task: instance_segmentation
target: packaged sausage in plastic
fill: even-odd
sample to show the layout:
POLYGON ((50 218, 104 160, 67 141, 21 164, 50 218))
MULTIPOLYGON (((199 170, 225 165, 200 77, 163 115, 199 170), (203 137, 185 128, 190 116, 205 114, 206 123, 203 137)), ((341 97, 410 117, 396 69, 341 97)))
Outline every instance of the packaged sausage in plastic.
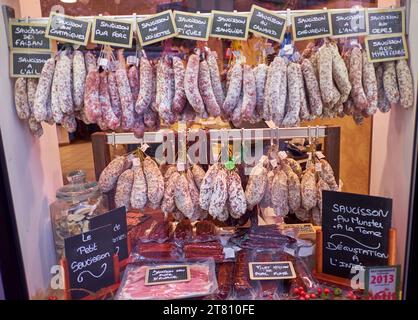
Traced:
POLYGON ((250 279, 249 270, 249 264, 251 256, 251 250, 242 250, 237 253, 233 279, 233 295, 234 299, 239 300, 253 300, 256 296, 257 288, 255 287, 256 283, 250 279))
POLYGON ((175 228, 174 235, 174 240, 177 245, 181 246, 185 243, 192 241, 193 237, 193 227, 189 219, 184 219, 178 223, 175 228))
POLYGON ((163 243, 167 241, 172 238, 172 225, 170 222, 166 221, 160 221, 158 222, 154 221, 151 225, 149 229, 140 237, 140 241, 145 243, 148 242, 154 242, 163 243))
POLYGON ((121 284, 115 297, 115 300, 169 300, 191 298, 201 297, 211 295, 217 291, 218 287, 215 270, 215 263, 212 258, 204 260, 189 260, 166 263, 133 263, 128 265, 125 271, 121 284), (177 277, 175 267, 183 267, 187 266, 190 274, 189 278, 179 272, 178 275, 179 281, 175 279, 177 277), (170 272, 170 268, 175 270, 170 272), (157 282, 161 278, 161 283, 157 282))
POLYGON ((211 242, 203 242, 189 243, 184 245, 183 249, 185 258, 206 258, 213 257, 216 262, 222 262, 225 257, 223 251, 223 247, 220 241, 216 240, 211 242))
POLYGON ((196 223, 195 228, 195 235, 196 233, 195 239, 198 243, 199 242, 213 241, 218 239, 216 226, 210 221, 205 221, 200 221, 196 223))
POLYGON ((171 261, 180 259, 182 256, 180 249, 176 244, 167 242, 166 243, 146 242, 148 243, 140 242, 132 251, 129 260, 131 262, 135 262, 147 260, 160 261, 167 261, 167 260, 171 261))
POLYGON ((234 263, 232 262, 224 262, 226 263, 221 263, 218 265, 217 272, 218 290, 216 294, 216 299, 219 300, 227 300, 230 296, 232 293, 232 289, 234 277, 234 263))

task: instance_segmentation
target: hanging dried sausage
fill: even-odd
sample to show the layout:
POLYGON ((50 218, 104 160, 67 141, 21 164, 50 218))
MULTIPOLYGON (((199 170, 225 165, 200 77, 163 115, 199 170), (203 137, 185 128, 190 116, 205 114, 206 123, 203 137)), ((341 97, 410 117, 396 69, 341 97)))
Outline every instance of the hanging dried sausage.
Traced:
POLYGON ((187 100, 185 92, 184 84, 185 72, 185 68, 182 60, 178 57, 174 56, 172 59, 173 65, 174 79, 174 83, 175 91, 173 101, 173 112, 179 114, 184 110, 187 100))
POLYGON ((38 122, 45 121, 49 118, 48 115, 48 103, 50 103, 51 93, 51 88, 54 75, 55 67, 55 61, 53 58, 49 58, 43 66, 36 93, 34 104, 34 109, 33 113, 35 118, 38 122))
POLYGON ((410 69, 408 65, 407 60, 402 59, 396 61, 396 73, 397 77, 400 96, 400 100, 401 104, 404 108, 409 108, 413 107, 414 100, 413 81, 410 69))
POLYGON ((227 115, 231 114, 235 108, 237 106, 242 89, 242 80, 243 72, 241 63, 236 63, 232 68, 231 75, 231 79, 228 88, 227 94, 223 104, 222 109, 223 113, 227 115))
POLYGON ((198 82, 199 76, 199 72, 200 56, 195 54, 190 55, 186 68, 184 83, 185 93, 188 100, 190 104, 196 112, 196 113, 201 114, 205 111, 205 107, 201 96, 199 90, 198 82))
POLYGON ((78 111, 82 109, 84 101, 84 95, 86 75, 86 68, 84 56, 82 52, 77 49, 74 53, 72 62, 73 66, 73 89, 74 111, 78 111))

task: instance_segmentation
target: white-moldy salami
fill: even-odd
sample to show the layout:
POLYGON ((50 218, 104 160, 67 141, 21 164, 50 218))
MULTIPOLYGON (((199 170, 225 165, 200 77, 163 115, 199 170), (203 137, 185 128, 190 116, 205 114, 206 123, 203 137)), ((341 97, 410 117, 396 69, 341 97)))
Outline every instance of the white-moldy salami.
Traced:
POLYGON ((101 112, 101 121, 105 123, 106 127, 112 130, 116 130, 119 125, 119 120, 114 113, 112 107, 109 92, 108 78, 105 72, 100 74, 99 97, 101 112))
POLYGON ((159 92, 160 100, 158 106, 158 112, 160 117, 165 123, 169 124, 173 124, 177 119, 176 114, 174 114, 172 110, 172 106, 174 95, 174 72, 172 67, 168 63, 164 58, 161 62, 161 86, 159 87, 160 93, 159 92))
POLYGON ((378 90, 378 108, 381 112, 385 113, 391 110, 391 105, 386 97, 384 86, 383 78, 384 72, 383 66, 380 62, 376 67, 375 69, 376 73, 377 86, 378 90))
POLYGON ((321 93, 318 82, 316 76, 314 67, 309 59, 303 59, 301 67, 306 86, 308 96, 309 106, 310 112, 312 116, 319 116, 322 114, 323 106, 321 95, 321 93))
POLYGON ((57 80, 58 82, 59 102, 62 113, 70 114, 74 111, 72 91, 72 62, 71 60, 64 51, 60 56, 56 66, 56 71, 58 78, 57 80))
POLYGON ((262 199, 260 203, 260 207, 263 208, 265 208, 272 207, 271 194, 271 189, 273 181, 275 175, 273 170, 267 173, 267 182, 265 191, 262 199))
POLYGON ((199 91, 203 100, 206 110, 211 116, 215 117, 219 116, 221 111, 216 99, 213 88, 212 89, 212 84, 210 76, 210 72, 208 64, 206 60, 200 62, 198 79, 199 91))
POLYGON ((237 219, 244 215, 246 211, 247 207, 244 189, 243 189, 240 176, 237 172, 232 171, 228 173, 227 184, 227 188, 229 208, 229 213, 233 218, 237 219))
POLYGON ((58 64, 57 62, 53 78, 53 80, 51 88, 51 108, 54 121, 58 124, 62 122, 63 117, 63 113, 60 106, 60 95, 59 88, 60 74, 61 73, 57 72, 58 68, 58 64))
POLYGON ((231 114, 237 105, 238 103, 242 88, 242 83, 243 69, 241 63, 236 63, 232 68, 231 75, 231 79, 228 87, 228 91, 225 99, 222 108, 223 113, 227 114, 231 114))
POLYGON ((28 78, 27 81, 27 90, 28 102, 30 114, 32 117, 34 114, 34 104, 36 96, 37 87, 38 83, 38 79, 34 78, 28 78))
POLYGON ((84 95, 86 76, 86 68, 84 56, 82 52, 77 49, 74 53, 72 62, 73 66, 73 91, 74 111, 78 111, 82 109, 84 102, 84 95))
POLYGON ((63 117, 61 124, 65 130, 66 129, 68 133, 74 133, 77 129, 77 124, 76 119, 74 114, 64 114, 63 117))
POLYGON ((131 65, 133 66, 130 66, 127 73, 130 87, 131 88, 132 98, 134 103, 137 101, 139 93, 140 87, 139 71, 136 65, 131 65))
POLYGON ((149 60, 145 57, 141 57, 140 64, 140 86, 138 98, 136 101, 135 109, 138 114, 143 114, 148 107, 151 103, 153 92, 153 83, 155 80, 153 74, 153 68, 149 60))
POLYGON ((164 195, 162 200, 161 209, 166 216, 174 211, 176 207, 175 202, 175 192, 178 181, 179 176, 181 175, 176 171, 169 176, 165 185, 164 195))
POLYGON ((197 221, 202 215, 203 210, 200 208, 199 203, 199 198, 200 196, 199 191, 194 181, 193 175, 191 169, 188 169, 186 173, 186 178, 187 178, 190 196, 192 201, 194 210, 193 214, 191 218, 191 221, 197 221))
POLYGON ((215 179, 211 198, 209 208, 209 213, 213 218, 221 217, 225 207, 228 195, 227 181, 228 177, 226 170, 222 168, 218 172, 215 179))
POLYGON ((288 63, 287 70, 287 79, 288 97, 289 107, 284 118, 282 122, 282 126, 287 127, 291 127, 296 126, 299 122, 299 118, 301 107, 301 100, 300 89, 301 83, 299 82, 299 78, 298 74, 299 64, 291 62, 288 63))
POLYGON ((192 167, 192 172, 195 183, 198 189, 200 190, 203 180, 205 177, 205 172, 201 166, 197 164, 194 164, 192 167))
POLYGON ((353 114, 353 119, 357 126, 358 125, 362 125, 364 121, 364 117, 361 111, 355 110, 353 114))
POLYGON ((368 103, 363 87, 362 78, 363 75, 362 70, 362 52, 360 48, 354 47, 351 51, 350 55, 350 59, 349 76, 352 87, 351 94, 356 110, 357 109, 362 111, 367 107, 368 103))
POLYGON ((377 82, 374 65, 373 63, 368 61, 368 59, 366 51, 362 51, 362 58, 363 64, 362 66, 363 70, 362 79, 364 91, 367 98, 368 104, 364 111, 364 115, 369 116, 375 114, 378 108, 377 106, 378 102, 377 82))
POLYGON ((212 196, 214 184, 215 179, 218 173, 220 167, 219 163, 216 163, 209 167, 209 168, 204 177, 200 187, 200 192, 199 203, 200 207, 204 210, 208 210, 209 209, 210 201, 212 196))
POLYGON ((160 121, 158 113, 151 108, 152 107, 147 107, 143 115, 143 116, 145 127, 149 130, 159 131, 159 127, 160 121))
POLYGON ((210 73, 211 82, 213 91, 218 105, 220 108, 223 104, 225 99, 224 92, 222 86, 219 69, 217 61, 216 52, 211 51, 207 55, 207 61, 210 73))
POLYGON ((301 186, 299 177, 291 170, 289 170, 286 172, 288 180, 289 206, 291 211, 294 212, 301 207, 301 186))
POLYGON ((149 202, 154 205, 159 205, 163 197, 164 193, 164 179, 158 166, 152 158, 146 157, 143 164, 143 170, 146 178, 147 184, 147 193, 149 202))
POLYGON ((316 225, 322 225, 322 206, 323 196, 322 191, 324 190, 328 191, 331 190, 328 184, 321 178, 319 178, 317 184, 317 190, 318 206, 319 210, 314 213, 316 214, 312 214, 313 222, 316 225))
POLYGON ((230 120, 234 126, 234 127, 238 128, 241 127, 241 123, 243 119, 242 115, 243 107, 243 96, 242 91, 238 101, 238 102, 235 108, 231 114, 230 116, 230 120))
POLYGON ((303 208, 299 208, 294 212, 296 217, 300 220, 300 221, 305 222, 309 221, 310 219, 311 214, 310 211, 303 208))
POLYGON ((134 178, 134 173, 132 169, 127 169, 120 175, 118 180, 117 183, 115 195, 115 205, 117 208, 125 206, 128 211, 130 207, 130 201, 132 189, 134 178))
POLYGON ((54 58, 49 58, 46 62, 42 69, 41 76, 40 76, 35 98, 34 105, 34 109, 33 113, 36 120, 39 122, 48 120, 48 101, 50 101, 51 95, 51 88, 54 75, 55 67, 55 62, 54 58))
POLYGON ((255 205, 259 204, 263 197, 267 184, 268 179, 267 178, 267 169, 261 164, 257 164, 251 171, 245 192, 245 195, 247 203, 247 209, 252 210, 255 205))
POLYGON ((198 78, 199 80, 199 74, 200 56, 195 54, 190 55, 186 68, 184 83, 185 92, 187 99, 192 107, 198 114, 202 114, 205 110, 204 102, 199 91, 198 78))
POLYGON ((325 44, 319 49, 318 54, 318 64, 319 84, 323 103, 328 104, 332 103, 333 95, 333 90, 332 92, 333 85, 332 62, 332 50, 329 46, 325 44))
POLYGON ((301 184, 301 197, 302 207, 307 210, 310 210, 317 205, 317 196, 316 183, 315 174, 312 167, 311 169, 306 170, 302 177, 301 184))
POLYGON ((135 113, 132 94, 126 70, 123 63, 121 61, 115 73, 116 79, 119 95, 121 102, 121 112, 122 110, 121 120, 122 130, 129 130, 133 129, 135 121, 135 113))
POLYGON ((132 209, 137 209, 142 210, 144 209, 148 200, 147 193, 147 185, 144 173, 139 159, 133 159, 132 164, 132 168, 134 177, 133 182, 131 196, 130 201, 132 209))
POLYGON ((185 68, 182 60, 178 57, 174 56, 172 59, 174 76, 174 83, 175 91, 173 101, 173 112, 179 114, 184 110, 187 100, 184 85, 185 72, 185 68))
POLYGON ((272 204, 274 208, 276 215, 284 217, 289 213, 289 194, 288 183, 286 173, 282 170, 278 170, 275 175, 272 183, 271 192, 271 196, 272 204))
POLYGON ((95 55, 90 51, 87 51, 85 55, 85 60, 86 70, 88 74, 91 70, 97 69, 97 59, 95 55))
POLYGON ((254 115, 256 106, 256 99, 257 95, 256 90, 256 81, 254 73, 252 69, 249 65, 244 65, 243 70, 243 81, 242 88, 243 94, 242 115, 243 119, 250 122, 254 119, 254 115))
POLYGON ((325 159, 321 159, 320 161, 321 165, 321 169, 320 174, 321 178, 327 183, 332 191, 338 191, 339 188, 337 182, 336 182, 333 170, 331 166, 325 159))
POLYGON ((164 180, 164 185, 166 185, 168 181, 172 174, 175 174, 173 173, 177 172, 177 167, 175 165, 171 165, 167 167, 165 171, 163 176, 164 180))
POLYGON ((86 116, 89 122, 95 123, 99 120, 101 116, 100 101, 99 97, 100 85, 100 75, 98 69, 91 69, 88 73, 86 79, 86 86, 84 96, 84 108, 86 116))
POLYGON ((256 87, 256 112, 258 116, 263 116, 264 96, 265 89, 267 78, 267 72, 268 68, 266 64, 262 63, 264 64, 260 64, 254 68, 255 81, 256 87))
POLYGON ((300 164, 295 159, 291 158, 284 158, 286 159, 282 160, 284 164, 288 165, 292 170, 295 174, 296 173, 299 178, 302 176, 302 169, 300 164))
POLYGON ((106 193, 110 191, 115 188, 118 178, 121 174, 126 168, 127 164, 127 159, 123 156, 119 156, 112 160, 109 164, 101 173, 99 178, 98 185, 102 193, 106 193))
POLYGON ((386 94, 386 96, 388 100, 392 105, 396 105, 399 102, 400 98, 399 88, 398 87, 396 71, 395 62, 391 61, 389 62, 384 62, 383 65, 384 70, 383 77, 384 90, 386 94))
POLYGON ((265 121, 271 121, 272 119, 271 101, 272 79, 274 63, 274 61, 268 66, 267 71, 266 79, 264 89, 264 96, 263 105, 262 116, 265 121))
POLYGON ((332 59, 332 76, 340 95, 340 99, 336 103, 340 104, 344 103, 348 98, 350 94, 352 88, 349 77, 348 71, 344 61, 340 54, 336 45, 331 45, 332 59))
POLYGON ((30 115, 30 109, 28 101, 27 86, 27 82, 26 78, 18 78, 15 83, 15 106, 17 114, 20 119, 25 120, 29 119, 30 115))
POLYGON ((175 202, 177 209, 183 213, 188 219, 192 218, 194 211, 194 207, 193 202, 191 198, 189 190, 189 186, 187 178, 185 174, 181 174, 177 180, 175 191, 174 196, 175 194, 175 202))
POLYGON ((302 71, 301 64, 297 64, 297 69, 296 67, 297 75, 297 82, 299 83, 298 88, 299 86, 300 104, 300 113, 299 115, 300 121, 305 121, 312 120, 316 117, 315 116, 311 116, 308 106, 308 102, 307 100, 305 88, 302 71))
POLYGON ((273 62, 273 72, 271 80, 271 85, 269 98, 270 102, 269 101, 272 114, 272 119, 276 126, 281 126, 284 117, 286 112, 287 84, 287 69, 285 60, 281 57, 277 56, 273 62))
POLYGON ((413 106, 414 100, 413 81, 410 69, 408 65, 407 60, 403 59, 396 61, 396 73, 398 82, 398 86, 400 95, 400 99, 401 105, 405 108, 410 108, 413 106))
POLYGON ((118 119, 120 126, 121 116, 121 103, 118 90, 116 78, 115 73, 109 70, 108 75, 108 89, 111 102, 111 104, 113 112, 118 119))

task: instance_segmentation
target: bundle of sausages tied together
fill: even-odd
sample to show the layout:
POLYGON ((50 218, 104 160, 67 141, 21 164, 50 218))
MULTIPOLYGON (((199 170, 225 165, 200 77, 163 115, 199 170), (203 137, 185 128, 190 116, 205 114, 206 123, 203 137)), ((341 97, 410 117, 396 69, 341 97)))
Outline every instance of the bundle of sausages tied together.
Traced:
POLYGON ((123 131, 133 132, 140 139, 146 131, 158 131, 160 124, 171 125, 178 121, 192 122, 197 118, 220 117, 225 121, 231 121, 235 127, 240 127, 243 121, 256 123, 262 120, 274 122, 277 127, 289 127, 298 126, 300 122, 321 118, 351 116, 359 125, 365 117, 372 116, 376 111, 387 112, 397 104, 407 108, 412 107, 414 98, 412 76, 406 60, 402 60, 373 64, 368 61, 365 50, 356 43, 339 48, 336 43, 326 41, 321 45, 309 44, 303 52, 300 59, 291 61, 278 55, 269 65, 261 64, 254 67, 237 62, 228 69, 226 78, 223 82, 219 71, 216 53, 211 51, 191 53, 185 61, 178 56, 164 56, 151 62, 144 54, 139 60, 139 64, 127 65, 122 51, 118 51, 118 58, 104 67, 97 66, 97 57, 91 52, 64 50, 46 62, 38 83, 33 79, 17 79, 15 87, 16 110, 21 119, 28 120, 33 135, 42 136, 41 122, 61 124, 69 132, 74 132, 77 127, 76 119, 88 123, 97 123, 102 130, 123 131))

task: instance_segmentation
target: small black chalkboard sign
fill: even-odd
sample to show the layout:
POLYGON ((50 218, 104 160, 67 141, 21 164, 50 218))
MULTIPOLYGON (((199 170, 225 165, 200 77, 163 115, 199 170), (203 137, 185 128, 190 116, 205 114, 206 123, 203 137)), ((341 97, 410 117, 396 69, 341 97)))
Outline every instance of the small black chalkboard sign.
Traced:
POLYGON ((283 38, 285 30, 286 24, 286 17, 274 13, 261 7, 252 4, 250 23, 249 21, 249 30, 254 33, 262 36, 271 40, 280 42, 283 38))
POLYGON ((247 40, 248 34, 249 16, 244 14, 237 14, 229 12, 217 11, 213 10, 212 13, 211 36, 213 37, 229 39, 243 40, 247 40))
POLYGON ((117 47, 132 48, 133 30, 133 24, 130 22, 125 22, 113 19, 108 19, 101 17, 95 17, 92 27, 92 42, 94 43, 112 45, 117 47))
POLYGON ((146 272, 145 281, 145 285, 157 285, 169 283, 183 282, 187 282, 191 280, 190 269, 188 265, 167 265, 165 266, 161 266, 153 268, 151 267, 147 268, 146 272))
POLYGON ((64 239, 65 251, 65 256, 67 260, 70 287, 65 290, 71 289, 71 295, 72 299, 80 299, 90 294, 82 289, 92 292, 96 292, 115 283, 114 265, 113 261, 114 249, 112 241, 112 227, 108 224, 107 226, 96 229, 74 236, 64 239))
POLYGON ((43 67, 47 60, 51 58, 52 55, 49 53, 43 53, 39 52, 33 53, 10 51, 10 77, 18 77, 39 78, 43 67))
POLYGON ((366 11, 363 9, 355 9, 351 10, 334 10, 330 12, 332 29, 332 36, 337 37, 356 36, 363 35, 367 34, 366 15, 366 11))
POLYGON ((324 11, 324 12, 304 14, 299 14, 292 16, 292 20, 293 40, 305 40, 314 38, 318 38, 327 37, 331 35, 331 29, 329 11, 324 11))
POLYGON ((347 279, 352 275, 349 271, 357 266, 367 267, 368 266, 380 266, 387 265, 388 261, 388 250, 389 230, 391 225, 392 205, 392 199, 347 193, 328 191, 323 191, 323 211, 322 222, 323 244, 323 273, 347 279))
POLYGON ((367 10, 369 30, 369 35, 374 35, 397 34, 405 34, 405 8, 400 8, 398 9, 369 9, 367 10))
POLYGON ((374 62, 389 61, 405 59, 408 59, 408 54, 407 43, 404 35, 396 35, 394 36, 370 37, 366 37, 365 43, 368 55, 369 61, 374 62))
POLYGON ((42 51, 51 51, 51 40, 45 37, 47 25, 43 24, 29 23, 16 22, 12 22, 10 25, 10 29, 9 36, 10 34, 9 44, 11 49, 28 49, 42 51))
POLYGON ((94 217, 90 221, 90 229, 94 229, 102 227, 107 225, 111 225, 112 229, 112 241, 114 246, 115 252, 113 253, 118 254, 119 261, 123 261, 129 257, 128 242, 128 238, 127 236, 128 232, 127 227, 126 208, 122 207, 94 217))
POLYGON ((73 17, 51 12, 49 19, 47 28, 46 33, 47 38, 53 39, 67 43, 70 43, 82 45, 87 45, 89 38, 91 23, 87 21, 73 17))
POLYGON ((207 41, 209 37, 209 29, 211 22, 211 16, 205 16, 198 14, 191 13, 178 11, 174 11, 174 18, 176 26, 178 33, 177 37, 180 38, 196 40, 207 41))
POLYGON ((249 264, 250 280, 273 280, 288 279, 292 279, 296 277, 295 271, 293 265, 291 261, 282 261, 278 262, 250 262, 249 264))
POLYGON ((142 46, 148 45, 154 43, 170 38, 177 36, 177 33, 174 20, 173 15, 171 10, 167 10, 151 17, 138 22, 138 29, 139 39, 142 46))

